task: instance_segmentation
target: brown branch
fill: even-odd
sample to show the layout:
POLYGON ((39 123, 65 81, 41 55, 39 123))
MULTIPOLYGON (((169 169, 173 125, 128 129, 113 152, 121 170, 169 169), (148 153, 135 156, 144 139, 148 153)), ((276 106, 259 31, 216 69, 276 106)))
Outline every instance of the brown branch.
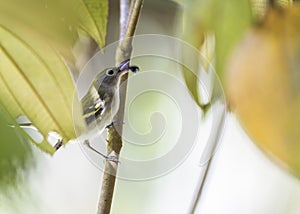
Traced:
MULTIPOLYGON (((126 30, 125 37, 126 38, 120 38, 121 41, 117 50, 116 55, 116 63, 117 65, 126 60, 130 58, 132 51, 132 41, 131 37, 134 36, 135 31, 141 9, 142 8, 143 0, 132 0, 128 20, 124 22, 120 20, 123 26, 126 23, 126 28, 121 25, 120 29, 126 29, 126 30)), ((104 173, 102 183, 102 187, 99 201, 98 206, 98 214, 106 214, 110 213, 112 202, 117 171, 118 166, 118 162, 114 162, 106 160, 104 173)), ((118 158, 122 147, 122 127, 117 127, 113 126, 108 129, 108 143, 107 147, 108 155, 112 155, 118 158)), ((127 81, 128 75, 124 75, 121 81, 120 92, 120 102, 119 111, 112 121, 124 121, 124 113, 126 97, 127 85, 127 81)), ((122 7, 122 5, 120 9, 129 7, 122 7)), ((127 13, 126 11, 122 11, 122 13, 127 13)), ((121 31, 120 33, 121 37, 123 35, 121 31)), ((121 1, 122 3, 127 1, 121 1)), ((120 16, 121 19, 124 16, 120 16)))

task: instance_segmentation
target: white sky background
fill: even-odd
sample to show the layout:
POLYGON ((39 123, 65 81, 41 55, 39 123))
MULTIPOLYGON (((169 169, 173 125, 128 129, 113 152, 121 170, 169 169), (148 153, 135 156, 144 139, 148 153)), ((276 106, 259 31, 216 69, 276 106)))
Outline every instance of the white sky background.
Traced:
MULTIPOLYGON (((196 213, 215 214, 253 214, 296 214, 300 212, 300 188, 299 181, 274 165, 249 139, 239 126, 235 118, 230 115, 221 145, 216 154, 201 201, 196 213)), ((71 143, 56 154, 53 158, 40 154, 40 160, 37 170, 31 174, 29 181, 29 189, 33 196, 20 199, 14 199, 13 203, 0 202, 0 213, 38 213, 42 214, 95 213, 96 209, 102 174, 85 157, 77 144, 71 143)), ((118 181, 116 194, 112 213, 186 213, 198 175, 201 169, 197 164, 198 157, 197 146, 191 155, 182 165, 172 172, 162 177, 143 182, 118 181)))

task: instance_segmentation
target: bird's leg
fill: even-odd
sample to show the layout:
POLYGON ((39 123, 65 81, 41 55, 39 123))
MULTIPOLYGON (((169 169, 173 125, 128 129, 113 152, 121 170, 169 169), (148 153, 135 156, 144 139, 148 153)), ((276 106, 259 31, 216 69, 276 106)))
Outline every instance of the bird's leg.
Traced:
POLYGON ((112 122, 105 127, 107 129, 108 129, 114 125, 114 122, 112 122))
POLYGON ((119 163, 118 157, 114 156, 109 156, 105 155, 102 153, 98 151, 90 145, 89 141, 87 140, 85 140, 84 142, 84 146, 85 145, 90 149, 101 156, 107 160, 117 163, 119 163))
POLYGON ((113 126, 113 125, 116 126, 124 125, 124 122, 114 121, 112 122, 106 126, 106 130, 107 129, 113 126))

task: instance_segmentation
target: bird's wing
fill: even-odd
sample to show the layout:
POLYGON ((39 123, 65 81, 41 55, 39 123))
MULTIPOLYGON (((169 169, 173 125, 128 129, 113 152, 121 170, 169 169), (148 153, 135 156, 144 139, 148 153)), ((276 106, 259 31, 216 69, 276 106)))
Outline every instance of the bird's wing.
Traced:
POLYGON ((97 91, 93 86, 88 92, 82 99, 81 101, 83 109, 83 116, 87 124, 88 125, 96 119, 96 118, 101 117, 101 116, 105 110, 105 104, 104 100, 101 99, 97 91))

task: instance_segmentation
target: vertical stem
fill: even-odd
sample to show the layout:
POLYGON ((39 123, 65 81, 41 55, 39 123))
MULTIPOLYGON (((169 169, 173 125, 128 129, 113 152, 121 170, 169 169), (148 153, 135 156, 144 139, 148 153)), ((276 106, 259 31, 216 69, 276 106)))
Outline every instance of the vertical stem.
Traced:
POLYGON ((126 33, 127 29, 127 25, 129 12, 129 0, 120 0, 120 30, 119 39, 120 43, 124 40, 126 33))
MULTIPOLYGON (((130 37, 134 36, 135 31, 138 20, 142 6, 143 2, 143 0, 132 0, 130 9, 128 22, 127 24, 126 31, 124 39, 121 39, 121 41, 116 54, 116 63, 117 65, 126 60, 131 58, 130 57, 132 52, 132 38, 130 37)), ((128 77, 124 78, 122 79, 128 79, 126 78, 128 77)))
MULTIPOLYGON (((119 64, 125 60, 130 59, 132 51, 132 41, 131 37, 134 36, 135 31, 138 20, 142 6, 144 0, 132 0, 128 19, 124 20, 125 14, 128 14, 128 11, 121 11, 120 20, 120 24, 123 26, 120 26, 120 43, 116 52, 116 64, 119 64)), ((106 160, 104 173, 102 183, 102 187, 99 201, 98 206, 98 214, 106 214, 110 213, 112 202, 117 171, 118 163, 106 160)), ((118 130, 114 125, 108 129, 108 140, 107 150, 109 155, 117 156, 118 159, 122 146, 122 127, 118 127, 118 130)), ((128 75, 123 75, 120 86, 120 104, 118 112, 112 121, 124 121, 124 113, 126 97, 127 85, 127 81, 128 75)), ((120 10, 128 10, 128 6, 120 5, 120 10)), ((126 4, 129 2, 121 0, 119 4, 126 4)))
POLYGON ((215 152, 221 136, 222 134, 223 126, 225 122, 226 116, 227 111, 225 105, 218 116, 217 114, 219 120, 218 121, 217 127, 213 130, 212 137, 210 138, 209 139, 202 155, 200 163, 202 163, 205 161, 207 161, 205 165, 203 166, 199 179, 198 184, 195 190, 194 196, 192 200, 190 208, 188 213, 195 213, 197 207, 200 201, 203 194, 203 190, 206 183, 211 164, 213 160, 215 152))

